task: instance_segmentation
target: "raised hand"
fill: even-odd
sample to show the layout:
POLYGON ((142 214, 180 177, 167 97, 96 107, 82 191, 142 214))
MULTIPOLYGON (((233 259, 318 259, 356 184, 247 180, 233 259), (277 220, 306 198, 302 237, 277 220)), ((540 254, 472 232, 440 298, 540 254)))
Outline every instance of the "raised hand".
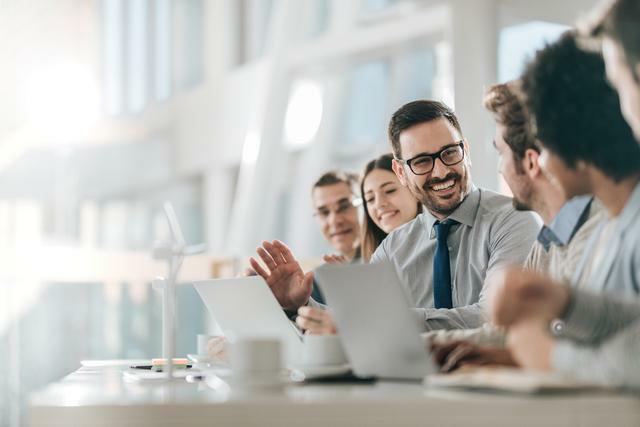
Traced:
POLYGON ((340 264, 344 264, 348 262, 344 255, 325 255, 324 254, 323 259, 327 264, 333 264, 335 265, 340 264))
POLYGON ((276 298, 284 310, 294 311, 307 303, 312 292, 313 272, 304 273, 299 263, 285 244, 275 239, 273 242, 264 241, 261 247, 257 247, 257 253, 265 265, 266 269, 254 258, 250 258, 250 263, 255 272, 265 280, 276 298))

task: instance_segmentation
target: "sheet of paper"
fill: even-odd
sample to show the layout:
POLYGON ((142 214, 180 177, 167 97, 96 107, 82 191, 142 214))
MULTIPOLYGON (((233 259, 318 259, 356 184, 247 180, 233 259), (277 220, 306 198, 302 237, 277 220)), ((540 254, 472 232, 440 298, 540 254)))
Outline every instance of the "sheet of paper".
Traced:
POLYGON ((576 381, 568 377, 550 373, 542 373, 510 368, 492 368, 487 367, 469 369, 449 374, 435 374, 426 376, 423 383, 429 387, 448 387, 453 388, 476 389, 519 392, 524 393, 534 393, 588 390, 598 388, 594 385, 576 381))

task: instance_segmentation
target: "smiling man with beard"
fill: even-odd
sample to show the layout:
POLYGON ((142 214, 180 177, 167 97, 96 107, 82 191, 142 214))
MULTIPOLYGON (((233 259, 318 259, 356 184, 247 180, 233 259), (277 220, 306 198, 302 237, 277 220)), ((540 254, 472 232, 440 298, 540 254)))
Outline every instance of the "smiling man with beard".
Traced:
MULTIPOLYGON (((511 198, 474 186, 470 174, 469 145, 453 112, 443 104, 435 101, 415 101, 402 107, 392 116, 389 126, 389 136, 395 158, 393 168, 400 181, 425 206, 425 211, 413 220, 391 232, 379 246, 370 262, 389 261, 393 266, 426 330, 480 327, 486 322, 483 306, 485 298, 484 282, 488 274, 504 265, 523 265, 540 228, 532 213, 515 211, 511 198)), ((304 273, 299 263, 285 244, 279 241, 265 242, 258 252, 268 270, 263 269, 257 261, 252 259, 252 266, 265 280, 283 308, 291 312, 311 302, 313 272, 304 273)))
POLYGON ((372 262, 388 261, 393 264, 414 305, 430 330, 478 327, 487 321, 482 309, 485 298, 484 282, 488 274, 503 265, 523 264, 536 237, 539 226, 531 213, 515 211, 511 198, 474 186, 470 171, 469 143, 462 134, 461 127, 454 113, 444 104, 434 101, 421 100, 406 104, 393 114, 389 126, 389 135, 394 155, 394 170, 399 179, 426 208, 425 212, 387 236, 372 257, 372 262))

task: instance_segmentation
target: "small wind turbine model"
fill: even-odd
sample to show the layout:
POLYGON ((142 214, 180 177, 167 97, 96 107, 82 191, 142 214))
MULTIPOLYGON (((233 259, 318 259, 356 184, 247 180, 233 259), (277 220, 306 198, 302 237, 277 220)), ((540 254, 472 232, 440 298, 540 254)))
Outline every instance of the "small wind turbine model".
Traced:
POLYGON ((176 336, 175 302, 176 296, 175 287, 179 271, 185 256, 203 253, 206 249, 206 244, 187 246, 175 212, 171 203, 167 201, 163 205, 165 215, 167 219, 172 238, 172 242, 159 242, 154 245, 152 253, 153 258, 157 260, 165 260, 168 264, 168 278, 158 277, 152 281, 152 288, 162 292, 162 349, 163 357, 166 361, 165 368, 168 381, 173 378, 176 336))

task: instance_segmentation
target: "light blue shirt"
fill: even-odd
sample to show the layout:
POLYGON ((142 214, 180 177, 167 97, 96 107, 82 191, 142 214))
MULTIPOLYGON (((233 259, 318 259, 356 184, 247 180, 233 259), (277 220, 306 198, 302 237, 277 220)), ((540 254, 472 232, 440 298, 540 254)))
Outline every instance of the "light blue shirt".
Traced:
MULTIPOLYGON (((592 272, 587 282, 589 290, 572 290, 572 302, 564 317, 565 325, 563 336, 572 339, 559 341, 555 348, 552 358, 554 369, 572 374, 579 378, 616 385, 640 387, 640 365, 638 355, 640 347, 640 302, 637 297, 640 292, 640 182, 635 188, 620 214, 615 219, 617 223, 611 236, 607 241, 604 256, 592 272), (606 292, 607 296, 599 296, 588 292, 606 292), (611 296, 620 299, 619 303, 611 300, 611 296), (631 325, 632 320, 636 320, 635 326, 631 325), (625 300, 629 303, 627 308, 625 300)), ((591 239, 589 251, 594 251, 599 237, 595 236, 591 239)))
POLYGON ((584 223, 588 219, 590 206, 593 200, 591 195, 575 197, 565 203, 560 210, 549 226, 543 226, 537 238, 538 242, 544 247, 545 251, 548 251, 551 245, 562 246, 568 245, 575 233, 584 223))
MULTIPOLYGON (((592 291, 637 297, 640 292, 640 182, 634 189, 629 199, 618 216, 608 220, 618 222, 607 240, 604 254, 597 265, 592 269, 587 280, 587 288, 592 291)), ((588 242, 583 259, 572 281, 575 285, 587 263, 591 263, 603 230, 608 221, 604 221, 593 234, 588 242)))

